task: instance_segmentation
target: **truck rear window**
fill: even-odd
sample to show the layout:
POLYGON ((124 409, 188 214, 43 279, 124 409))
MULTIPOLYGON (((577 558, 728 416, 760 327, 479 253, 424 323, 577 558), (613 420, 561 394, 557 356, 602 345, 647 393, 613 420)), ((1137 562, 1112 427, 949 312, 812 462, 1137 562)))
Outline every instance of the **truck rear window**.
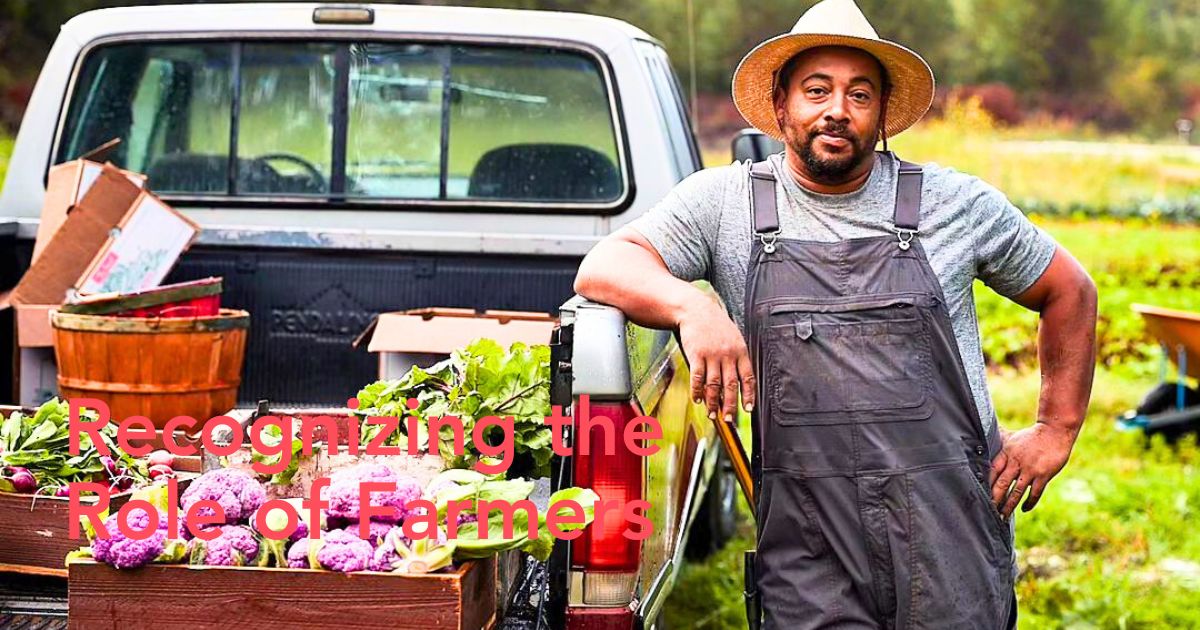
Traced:
POLYGON ((621 163, 609 86, 597 60, 581 52, 556 48, 389 42, 274 41, 146 43, 98 46, 85 58, 73 86, 65 122, 60 131, 55 162, 71 160, 116 136, 123 141, 108 158, 119 166, 148 175, 151 189, 174 197, 299 198, 336 202, 396 199, 606 205, 622 199, 628 186, 621 163))

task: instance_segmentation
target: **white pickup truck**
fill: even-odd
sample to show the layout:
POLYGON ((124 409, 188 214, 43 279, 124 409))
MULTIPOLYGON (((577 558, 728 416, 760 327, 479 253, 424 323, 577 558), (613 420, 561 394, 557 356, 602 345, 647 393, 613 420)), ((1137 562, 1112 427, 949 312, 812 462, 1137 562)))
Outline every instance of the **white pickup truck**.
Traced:
MULTIPOLYGON (((226 304, 253 314, 241 396, 289 405, 338 403, 375 378, 376 362, 350 344, 377 312, 432 306, 541 311, 560 315, 554 342, 554 400, 563 405, 589 394, 594 410, 623 422, 643 413, 656 416, 665 428, 660 452, 646 459, 618 452, 556 459, 552 485, 591 485, 604 499, 648 499, 655 535, 641 543, 622 538, 623 522, 595 523, 585 538, 561 543, 547 566, 530 562, 516 575, 504 576, 502 628, 642 628, 656 625, 687 549, 699 555, 720 547, 732 533, 736 484, 705 414, 688 399, 688 369, 672 333, 631 326, 619 311, 571 296, 577 263, 596 241, 647 210, 701 163, 682 93, 661 43, 621 20, 579 14, 415 6, 347 6, 289 3, 119 8, 84 13, 65 24, 42 69, 15 144, 0 204, 0 291, 8 290, 29 264, 48 168, 116 137, 123 140, 109 159, 121 167, 147 174, 149 187, 204 228, 168 282, 223 275, 226 304)), ((8 334, 0 335, 0 365, 22 356, 20 371, 43 369, 53 353, 22 353, 8 334)), ((32 598, 46 615, 62 612, 52 583, 32 598)), ((762 158, 762 138, 748 137, 737 157, 762 158)), ((19 402, 32 405, 54 392, 25 387, 19 402)), ((15 602, 21 581, 8 580, 4 601, 15 602)), ((0 330, 11 331, 11 311, 0 311, 0 330)))

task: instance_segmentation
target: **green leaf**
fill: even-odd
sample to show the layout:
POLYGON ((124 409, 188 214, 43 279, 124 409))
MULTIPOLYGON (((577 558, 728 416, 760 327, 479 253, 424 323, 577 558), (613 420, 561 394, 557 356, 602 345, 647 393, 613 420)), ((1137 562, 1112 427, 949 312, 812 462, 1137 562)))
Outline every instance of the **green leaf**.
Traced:
POLYGON ((21 436, 21 430, 23 419, 23 414, 19 411, 14 411, 3 424, 0 428, 0 434, 5 452, 15 451, 21 436))
POLYGON ((65 459, 61 456, 53 453, 46 449, 38 449, 34 450, 20 450, 4 453, 2 458, 7 465, 30 467, 37 465, 54 463, 55 467, 63 465, 65 459))
POLYGON ((194 541, 190 546, 191 549, 188 560, 188 564, 193 565, 204 565, 206 557, 206 547, 204 541, 195 538, 194 541))
MULTIPOLYGON (((89 518, 83 517, 81 515, 80 522, 82 527, 90 544, 95 542, 96 536, 95 528, 93 527, 89 518)), ((109 510, 107 508, 97 516, 102 523, 108 519, 109 514, 109 510)))
POLYGON ((574 501, 583 509, 584 519, 582 523, 560 524, 560 529, 570 531, 583 528, 594 520, 594 505, 599 499, 598 495, 591 489, 575 487, 571 487, 554 492, 550 497, 548 505, 556 515, 564 512, 566 508, 556 505, 562 501, 574 501))
POLYGON ((308 546, 308 552, 307 554, 310 568, 315 569, 322 569, 318 559, 319 552, 326 542, 322 537, 318 539, 309 539, 308 546))
POLYGON ((157 563, 174 564, 181 563, 187 555, 187 542, 177 539, 173 539, 168 541, 161 553, 151 561, 157 563))
POLYGON ((489 480, 480 484, 477 497, 481 501, 502 501, 511 504, 529 497, 535 487, 535 482, 518 479, 514 480, 489 480))
POLYGON ((71 551, 66 554, 64 564, 69 567, 72 562, 76 560, 86 559, 90 559, 94 558, 91 546, 86 546, 71 551))

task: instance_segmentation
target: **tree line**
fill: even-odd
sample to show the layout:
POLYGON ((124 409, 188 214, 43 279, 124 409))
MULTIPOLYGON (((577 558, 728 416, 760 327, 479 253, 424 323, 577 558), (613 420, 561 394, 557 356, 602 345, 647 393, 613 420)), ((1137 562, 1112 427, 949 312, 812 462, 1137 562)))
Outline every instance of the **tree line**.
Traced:
MULTIPOLYGON (((901 43, 923 54, 934 70, 942 97, 958 87, 990 87, 994 107, 1016 110, 1000 113, 1003 120, 1034 111, 1091 123, 1102 128, 1166 135, 1179 117, 1200 117, 1200 2, 1190 0, 856 0, 881 36, 901 43)), ((406 4, 460 5, 571 11, 611 16, 637 25, 664 43, 685 86, 694 82, 698 93, 727 94, 732 73, 741 57, 761 40, 788 31, 813 0, 413 0, 406 4)), ((99 7, 176 3, 184 0, 0 0, 0 91, 28 90, 61 24, 75 14, 99 7)))

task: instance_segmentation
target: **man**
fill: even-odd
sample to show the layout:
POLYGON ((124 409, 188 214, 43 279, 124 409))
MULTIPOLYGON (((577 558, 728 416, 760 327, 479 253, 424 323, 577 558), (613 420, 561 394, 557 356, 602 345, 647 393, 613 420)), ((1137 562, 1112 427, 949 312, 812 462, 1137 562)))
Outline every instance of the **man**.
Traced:
POLYGON ((806 12, 790 33, 766 41, 743 58, 733 80, 734 102, 749 122, 787 147, 763 163, 707 169, 688 177, 650 212, 597 244, 581 264, 575 290, 592 300, 616 306, 641 325, 676 329, 693 374, 692 396, 707 405, 711 417, 732 421, 739 394, 753 419, 758 551, 754 569, 768 628, 1004 628, 1016 623, 1011 515, 1020 502, 1027 512, 1066 463, 1085 416, 1094 366, 1095 286, 1078 262, 988 184, 948 168, 905 164, 886 151, 887 140, 921 119, 932 101, 934 80, 927 63, 909 49, 880 39, 852 0, 825 0, 806 12), (976 277, 1010 299, 1040 313, 1039 356, 1043 379, 1036 423, 1002 436, 988 393, 972 294, 976 277), (723 308, 689 281, 707 279, 725 303, 723 308))

